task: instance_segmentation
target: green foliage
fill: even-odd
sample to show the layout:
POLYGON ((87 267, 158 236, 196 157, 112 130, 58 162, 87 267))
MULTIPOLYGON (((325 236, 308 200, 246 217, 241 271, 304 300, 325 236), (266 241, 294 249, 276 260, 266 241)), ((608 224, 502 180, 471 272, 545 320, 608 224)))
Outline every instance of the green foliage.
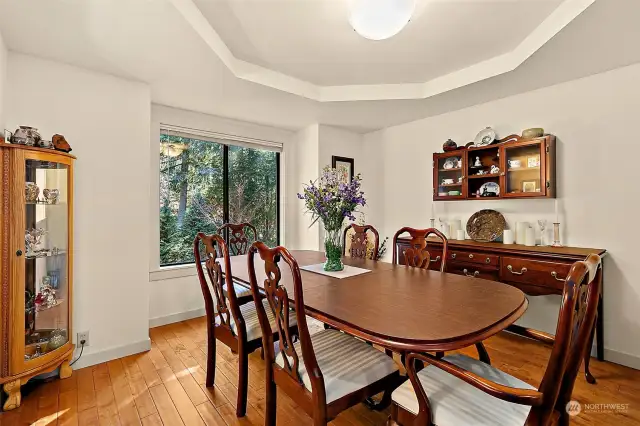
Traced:
MULTIPOLYGON (((193 239, 198 232, 213 234, 223 224, 224 204, 224 192, 223 145, 212 142, 167 135, 161 135, 161 147, 174 146, 174 151, 162 149, 160 155, 160 265, 193 262, 193 239), (174 157, 165 154, 181 152, 174 157)), ((277 168, 276 153, 257 149, 230 146, 229 151, 229 221, 235 223, 248 222, 254 225, 258 231, 258 239, 273 247, 277 242, 277 168)))

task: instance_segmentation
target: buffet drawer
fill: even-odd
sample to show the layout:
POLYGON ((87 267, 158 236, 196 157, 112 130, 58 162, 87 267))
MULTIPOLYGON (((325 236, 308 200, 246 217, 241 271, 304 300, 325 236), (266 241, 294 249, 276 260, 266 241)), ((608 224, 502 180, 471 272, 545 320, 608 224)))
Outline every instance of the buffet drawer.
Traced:
POLYGON ((451 250, 448 254, 448 262, 452 261, 457 263, 460 262, 483 265, 492 269, 498 269, 499 265, 499 256, 490 254, 465 251, 461 251, 451 250))
MULTIPOLYGON (((431 261, 428 269, 435 270, 440 270, 442 262, 442 249, 438 248, 431 248, 427 247, 426 251, 429 252, 431 261)), ((410 247, 407 245, 402 245, 398 244, 398 263, 404 265, 406 264, 405 256, 404 255, 404 251, 410 247)))
POLYGON ((499 281, 499 274, 498 270, 492 270, 491 268, 479 267, 479 265, 469 264, 465 264, 457 262, 452 262, 447 265, 446 272, 461 275, 472 277, 485 279, 495 281, 499 281))
POLYGON ((500 272, 500 280, 505 281, 519 283, 543 287, 549 287, 561 290, 564 288, 565 280, 572 265, 571 263, 562 263, 532 260, 514 257, 503 257, 500 272))

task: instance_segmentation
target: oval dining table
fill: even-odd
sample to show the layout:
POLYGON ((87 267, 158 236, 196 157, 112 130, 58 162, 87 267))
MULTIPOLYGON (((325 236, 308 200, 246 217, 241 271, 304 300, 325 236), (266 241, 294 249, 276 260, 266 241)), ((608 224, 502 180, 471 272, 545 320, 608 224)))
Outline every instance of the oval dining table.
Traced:
MULTIPOLYGON (((523 315, 527 308, 528 302, 523 292, 516 288, 499 282, 382 262, 344 257, 344 265, 370 270, 366 273, 345 278, 337 278, 301 269, 305 310, 307 315, 333 327, 372 343, 400 352, 441 352, 461 349, 481 342, 506 328, 523 315)), ((249 286, 247 255, 240 255, 231 257, 231 275, 238 284, 249 286)), ((322 263, 325 259, 323 252, 293 250, 292 254, 296 259, 300 267, 322 263)), ((294 297, 292 277, 287 265, 281 262, 282 278, 280 284, 286 288, 290 298, 294 297)), ((259 256, 255 256, 257 282, 261 287, 265 277, 263 263, 259 256)))

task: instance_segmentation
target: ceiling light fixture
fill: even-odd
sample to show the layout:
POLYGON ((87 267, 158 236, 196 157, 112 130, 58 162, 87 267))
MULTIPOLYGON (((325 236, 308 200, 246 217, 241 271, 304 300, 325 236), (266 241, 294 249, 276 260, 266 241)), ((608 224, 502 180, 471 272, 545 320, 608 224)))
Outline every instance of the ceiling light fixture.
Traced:
POLYGON ((410 19, 415 8, 416 0, 349 0, 349 21, 351 25, 357 33, 366 38, 372 40, 382 40, 387 39, 397 34, 406 26, 410 19))

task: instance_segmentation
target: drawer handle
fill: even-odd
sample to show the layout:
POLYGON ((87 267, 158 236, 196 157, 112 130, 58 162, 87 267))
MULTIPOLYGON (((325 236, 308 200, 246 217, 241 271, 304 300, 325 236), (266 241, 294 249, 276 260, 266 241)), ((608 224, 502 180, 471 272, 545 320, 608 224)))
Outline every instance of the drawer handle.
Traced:
POLYGON ((486 258, 485 261, 486 264, 488 264, 492 261, 491 260, 490 258, 486 258))
POLYGON ((439 261, 441 258, 442 257, 438 256, 434 259, 431 259, 430 262, 434 263, 439 261))
POLYGON ((473 254, 469 254, 469 258, 472 259, 474 258, 474 255, 473 254))
POLYGON ((475 271, 473 274, 469 274, 467 269, 463 269, 464 276, 465 275, 469 277, 475 278, 479 276, 479 271, 475 271))
POLYGON ((454 253, 451 255, 452 259, 455 259, 456 257, 456 253, 454 253))
POLYGON ((554 271, 552 271, 550 275, 558 281, 564 282, 566 281, 566 277, 565 279, 559 278, 558 277, 556 272, 554 271))
POLYGON ((527 269, 526 267, 522 267, 520 272, 513 271, 512 265, 508 265, 507 268, 512 274, 519 275, 523 275, 526 271, 527 273, 527 269))

